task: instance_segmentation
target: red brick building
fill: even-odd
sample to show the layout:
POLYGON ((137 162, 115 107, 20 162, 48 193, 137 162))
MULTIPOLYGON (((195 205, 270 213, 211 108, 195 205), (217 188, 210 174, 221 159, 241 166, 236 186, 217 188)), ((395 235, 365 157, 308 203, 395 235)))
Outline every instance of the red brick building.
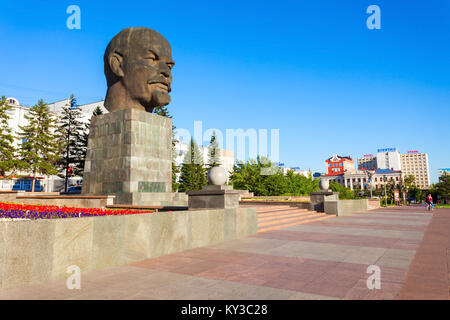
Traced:
POLYGON ((354 170, 354 161, 351 157, 347 156, 343 156, 333 155, 333 156, 326 160, 327 171, 327 175, 336 175, 344 173, 344 172, 354 170))

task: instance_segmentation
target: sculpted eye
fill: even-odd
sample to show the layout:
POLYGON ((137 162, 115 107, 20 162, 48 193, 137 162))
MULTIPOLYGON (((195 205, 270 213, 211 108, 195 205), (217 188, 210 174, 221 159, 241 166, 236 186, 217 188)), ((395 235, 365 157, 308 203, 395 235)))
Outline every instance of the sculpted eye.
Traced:
POLYGON ((153 52, 148 52, 148 53, 144 58, 144 59, 148 59, 152 61, 154 61, 158 58, 157 57, 153 52))

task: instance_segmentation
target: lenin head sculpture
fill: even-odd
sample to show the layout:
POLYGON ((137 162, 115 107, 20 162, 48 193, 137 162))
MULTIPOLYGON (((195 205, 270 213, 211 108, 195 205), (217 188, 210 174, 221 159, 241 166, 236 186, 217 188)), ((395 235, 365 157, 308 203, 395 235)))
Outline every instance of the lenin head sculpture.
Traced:
POLYGON ((127 28, 118 33, 109 43, 104 54, 104 70, 108 88, 104 105, 111 112, 123 109, 137 109, 152 112, 156 106, 164 106, 170 103, 171 82, 172 82, 171 70, 174 65, 172 58, 170 44, 161 34, 154 30, 142 27, 127 28))

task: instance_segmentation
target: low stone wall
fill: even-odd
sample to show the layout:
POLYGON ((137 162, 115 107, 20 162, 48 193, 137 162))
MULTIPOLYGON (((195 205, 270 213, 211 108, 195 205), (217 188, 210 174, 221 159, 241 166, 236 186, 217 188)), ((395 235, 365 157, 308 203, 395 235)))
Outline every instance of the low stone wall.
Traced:
POLYGON ((255 197, 253 192, 249 192, 248 190, 235 190, 239 192, 239 200, 246 198, 246 199, 255 197))
POLYGON ((106 208, 106 207, 114 204, 114 196, 108 196, 104 195, 96 196, 70 195, 61 195, 58 193, 47 193, 37 192, 33 193, 25 192, 9 191, 11 192, 0 192, 0 202, 12 202, 21 204, 40 205, 51 205, 72 207, 91 208, 106 208))
POLYGON ((304 202, 309 202, 310 200, 310 196, 253 196, 252 198, 254 199, 271 200, 275 201, 280 200, 288 200, 304 202))
POLYGON ((368 199, 356 199, 354 200, 340 200, 324 201, 324 207, 325 213, 330 214, 335 214, 338 216, 345 216, 364 212, 368 210, 368 199))
POLYGON ((56 196, 60 194, 61 193, 55 192, 35 192, 15 191, 0 191, 0 202, 16 202, 18 196, 44 196, 42 195, 51 196, 56 196))
POLYGON ((272 205, 277 206, 288 206, 301 208, 310 210, 310 206, 311 206, 310 202, 290 201, 257 201, 251 200, 245 201, 247 200, 243 200, 239 201, 239 205, 252 206, 272 205))
POLYGON ((79 266, 82 272, 127 264, 136 261, 244 237, 257 233, 257 217, 255 208, 193 210, 129 215, 24 221, 0 222, 0 289, 6 289, 33 284, 52 279, 68 277, 67 267, 74 265, 79 266))
POLYGON ((369 198, 368 203, 368 210, 372 210, 377 209, 381 207, 380 202, 380 200, 378 199, 374 200, 370 200, 369 198))
POLYGON ((17 197, 18 191, 0 191, 0 201, 3 202, 15 202, 15 201, 17 197))

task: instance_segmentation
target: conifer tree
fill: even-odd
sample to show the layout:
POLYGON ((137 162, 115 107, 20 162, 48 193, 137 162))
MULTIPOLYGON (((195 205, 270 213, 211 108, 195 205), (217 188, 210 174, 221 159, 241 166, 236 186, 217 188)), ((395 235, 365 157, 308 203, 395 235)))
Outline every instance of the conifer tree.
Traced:
MULTIPOLYGON (((76 174, 79 176, 83 176, 86 156, 87 151, 90 128, 92 117, 91 118, 88 122, 87 122, 82 125, 82 129, 80 137, 79 162, 78 160, 79 163, 76 174)), ((97 106, 92 113, 92 116, 96 116, 99 115, 103 114, 103 109, 99 106, 97 106)))
POLYGON ((217 141, 217 137, 215 132, 214 130, 210 140, 210 144, 208 148, 208 166, 209 168, 219 166, 221 165, 221 161, 220 150, 217 141))
POLYGON ((63 148, 64 157, 61 158, 59 165, 62 170, 61 174, 65 179, 65 192, 67 192, 68 186, 68 180, 70 173, 68 168, 72 168, 72 173, 77 176, 83 175, 84 165, 84 157, 86 150, 83 141, 84 125, 80 120, 82 116, 81 112, 77 107, 77 101, 73 94, 70 96, 70 103, 63 107, 60 122, 59 132, 60 134, 60 150, 63 148))
POLYGON ((4 177, 7 173, 9 173, 15 169, 17 162, 15 155, 15 148, 13 144, 14 140, 11 127, 10 127, 8 122, 10 118, 7 112, 13 108, 13 107, 7 103, 5 95, 0 98, 0 176, 4 177))
MULTIPOLYGON (((180 167, 176 165, 175 161, 176 155, 175 150, 175 146, 177 142, 177 140, 175 137, 175 131, 176 127, 172 124, 172 192, 177 192, 180 184, 179 183, 177 178, 177 174, 180 173, 180 167)), ((155 108, 154 113, 164 117, 173 118, 166 107, 164 106, 159 106, 155 108)))
POLYGON ((93 114, 95 116, 103 114, 103 111, 101 107, 99 106, 98 106, 94 109, 93 114))
POLYGON ((183 192, 195 190, 200 190, 202 186, 207 185, 206 171, 204 167, 202 153, 200 149, 196 144, 192 138, 191 138, 189 150, 186 154, 181 168, 180 183, 179 190, 183 192))
POLYGON ((41 98, 37 104, 33 106, 25 116, 29 125, 19 126, 20 131, 18 135, 23 140, 19 150, 20 158, 23 162, 25 166, 32 174, 32 190, 34 193, 35 187, 35 181, 38 174, 52 175, 58 173, 56 166, 59 159, 58 148, 57 144, 58 136, 56 129, 56 120, 51 113, 47 104, 41 98))

